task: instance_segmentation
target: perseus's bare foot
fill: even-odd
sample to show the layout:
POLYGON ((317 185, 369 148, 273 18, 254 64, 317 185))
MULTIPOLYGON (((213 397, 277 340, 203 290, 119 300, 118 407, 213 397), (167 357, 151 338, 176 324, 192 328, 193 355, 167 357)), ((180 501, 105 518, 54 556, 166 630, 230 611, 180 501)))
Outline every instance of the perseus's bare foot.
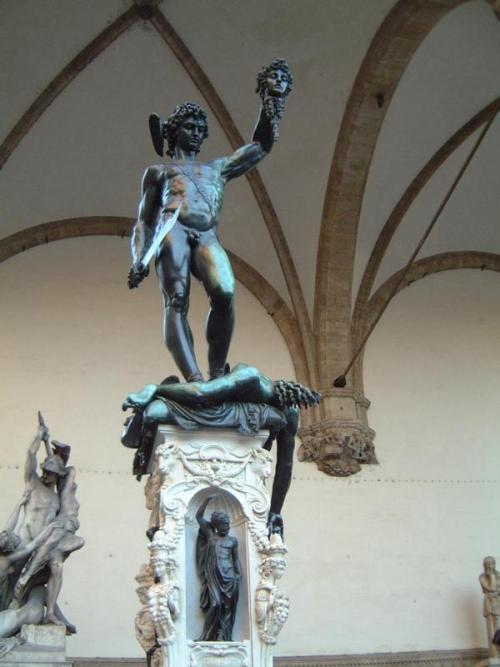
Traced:
POLYGON ((47 625, 53 625, 64 626, 65 624, 64 622, 57 618, 55 614, 53 613, 46 613, 46 614, 42 621, 42 624, 47 625))
POLYGON ((124 409, 128 408, 137 407, 144 407, 154 399, 157 389, 157 385, 153 384, 149 384, 144 387, 141 391, 134 393, 130 393, 125 400, 123 404, 124 409))

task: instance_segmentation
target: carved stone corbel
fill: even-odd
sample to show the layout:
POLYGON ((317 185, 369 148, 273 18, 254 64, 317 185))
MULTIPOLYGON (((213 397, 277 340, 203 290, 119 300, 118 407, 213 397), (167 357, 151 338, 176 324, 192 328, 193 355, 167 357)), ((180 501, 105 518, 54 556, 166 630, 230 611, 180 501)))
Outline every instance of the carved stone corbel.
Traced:
POLYGON ((376 433, 367 425, 366 412, 369 406, 369 401, 355 390, 333 388, 322 392, 325 413, 329 416, 318 423, 299 429, 299 436, 302 442, 298 450, 299 461, 314 461, 320 470, 331 476, 349 476, 359 472, 364 464, 377 464, 373 441, 376 433))

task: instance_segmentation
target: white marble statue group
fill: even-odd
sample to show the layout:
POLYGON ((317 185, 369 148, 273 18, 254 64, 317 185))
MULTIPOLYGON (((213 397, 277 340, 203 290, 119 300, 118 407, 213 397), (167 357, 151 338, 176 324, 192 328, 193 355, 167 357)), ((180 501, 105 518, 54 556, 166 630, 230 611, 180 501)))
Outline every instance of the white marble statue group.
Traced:
POLYGON ((0 658, 21 642, 18 632, 24 624, 48 624, 65 626, 68 634, 76 632, 74 626, 65 618, 57 604, 63 578, 63 563, 70 553, 79 549, 84 545, 84 540, 75 534, 79 527, 78 515, 79 505, 76 496, 75 468, 68 465, 71 447, 50 439, 49 431, 39 413, 39 429, 28 450, 24 470, 24 491, 21 498, 14 508, 0 537, 0 658), (41 465, 41 474, 37 472, 37 456, 43 442, 46 456, 41 465))

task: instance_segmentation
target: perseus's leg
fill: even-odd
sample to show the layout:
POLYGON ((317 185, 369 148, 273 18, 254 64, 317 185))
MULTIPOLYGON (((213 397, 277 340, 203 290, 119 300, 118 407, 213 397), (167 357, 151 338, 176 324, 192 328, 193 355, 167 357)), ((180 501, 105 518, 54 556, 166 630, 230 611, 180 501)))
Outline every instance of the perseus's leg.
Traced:
POLYGON ((214 232, 213 232, 207 243, 201 243, 193 249, 193 272, 202 282, 209 297, 210 307, 206 328, 206 336, 208 344, 209 375, 212 379, 223 375, 234 327, 234 294, 235 282, 228 256, 220 244, 214 232))
POLYGON ((195 358, 192 333, 187 320, 189 305, 191 250, 185 232, 179 225, 175 225, 165 240, 164 245, 156 262, 156 267, 160 285, 164 300, 164 336, 165 342, 179 370, 187 381, 201 380, 202 376, 195 358))

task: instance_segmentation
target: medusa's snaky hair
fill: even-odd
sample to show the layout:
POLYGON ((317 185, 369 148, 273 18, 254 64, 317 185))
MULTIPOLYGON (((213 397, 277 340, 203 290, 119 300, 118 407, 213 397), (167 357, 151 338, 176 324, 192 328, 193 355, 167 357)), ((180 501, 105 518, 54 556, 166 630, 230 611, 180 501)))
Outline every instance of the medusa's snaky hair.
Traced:
POLYGON ((317 392, 301 384, 291 381, 279 380, 274 382, 274 396, 276 400, 281 408, 292 407, 294 406, 307 408, 319 405, 322 396, 317 392))
POLYGON ((172 114, 162 126, 163 132, 163 137, 167 140, 168 146, 167 152, 170 157, 173 157, 175 148, 178 130, 183 122, 190 117, 202 120, 204 124, 203 140, 208 137, 208 123, 206 114, 202 108, 197 104, 192 102, 186 102, 176 106, 172 114))
POLYGON ((278 58, 273 60, 270 64, 262 68, 257 77, 257 86, 255 92, 259 94, 262 99, 265 97, 267 90, 267 84, 266 80, 270 74, 279 70, 283 71, 286 76, 288 85, 285 94, 285 96, 291 92, 293 84, 293 77, 288 63, 283 59, 278 58))

